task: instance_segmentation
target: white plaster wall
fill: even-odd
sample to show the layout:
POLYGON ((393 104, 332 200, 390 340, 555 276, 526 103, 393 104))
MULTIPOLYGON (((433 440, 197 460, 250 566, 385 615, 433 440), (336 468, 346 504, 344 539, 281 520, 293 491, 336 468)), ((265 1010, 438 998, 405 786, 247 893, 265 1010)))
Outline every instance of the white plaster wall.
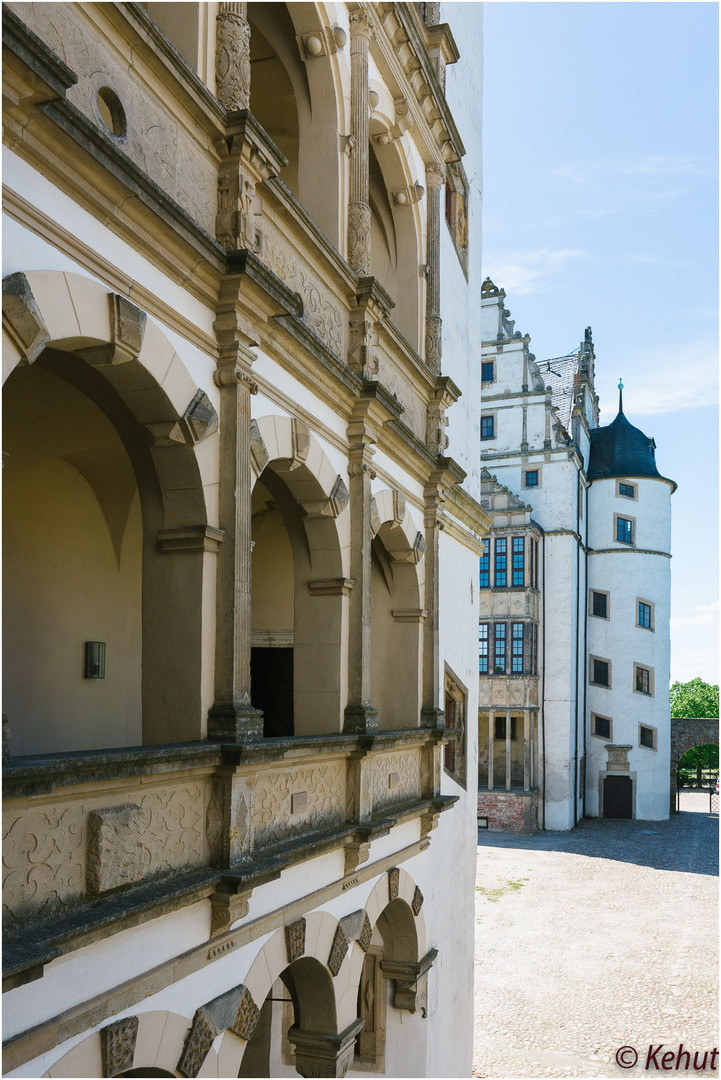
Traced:
POLYGON ((614 514, 635 521, 636 525, 633 543, 634 548, 671 552, 671 496, 672 488, 670 482, 658 479, 629 477, 620 479, 637 486, 637 499, 632 499, 616 494, 618 480, 614 478, 593 481, 589 493, 589 546, 594 549, 613 548, 624 550, 628 546, 615 540, 614 514))

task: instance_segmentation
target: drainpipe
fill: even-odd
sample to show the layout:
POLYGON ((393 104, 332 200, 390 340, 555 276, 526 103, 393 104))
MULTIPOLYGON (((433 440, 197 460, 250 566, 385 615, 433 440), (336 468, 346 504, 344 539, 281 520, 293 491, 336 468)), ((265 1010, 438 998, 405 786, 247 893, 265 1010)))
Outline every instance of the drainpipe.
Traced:
POLYGON ((574 690, 575 710, 574 752, 573 757, 574 766, 573 771, 573 828, 577 821, 578 762, 578 741, 579 691, 579 660, 580 638, 580 502, 579 498, 580 490, 580 474, 577 473, 577 494, 576 503, 577 525, 577 577, 576 600, 576 639, 575 684, 574 690))

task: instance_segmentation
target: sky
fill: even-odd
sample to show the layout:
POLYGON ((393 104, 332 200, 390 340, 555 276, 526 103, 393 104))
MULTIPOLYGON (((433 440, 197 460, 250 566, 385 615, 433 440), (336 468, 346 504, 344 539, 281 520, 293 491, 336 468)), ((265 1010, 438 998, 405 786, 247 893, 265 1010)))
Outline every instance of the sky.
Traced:
POLYGON ((562 355, 578 347, 586 326, 592 326, 602 424, 609 424, 617 414, 619 377, 624 382, 624 411, 629 420, 656 440, 658 470, 680 485, 672 500, 672 681, 696 677, 718 683, 718 8, 716 3, 672 2, 491 2, 484 4, 484 169, 483 272, 507 292, 506 302, 517 329, 529 334, 538 360, 562 355))

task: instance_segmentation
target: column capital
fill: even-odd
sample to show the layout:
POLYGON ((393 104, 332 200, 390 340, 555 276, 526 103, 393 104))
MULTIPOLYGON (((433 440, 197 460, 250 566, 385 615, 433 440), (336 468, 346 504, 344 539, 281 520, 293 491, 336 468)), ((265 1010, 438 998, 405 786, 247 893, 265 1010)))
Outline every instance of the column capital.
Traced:
POLYGON ((352 1060, 355 1041, 365 1022, 363 1019, 357 1019, 337 1035, 306 1031, 294 1025, 288 1030, 288 1039, 295 1047, 296 1070, 303 1077, 345 1077, 352 1060))
POLYGON ((359 37, 369 41, 373 35, 373 25, 367 5, 359 5, 349 13, 349 20, 351 40, 359 37))
POLYGON ((440 189, 445 184, 446 178, 446 173, 445 166, 437 162, 433 161, 426 164, 426 184, 428 188, 440 189))

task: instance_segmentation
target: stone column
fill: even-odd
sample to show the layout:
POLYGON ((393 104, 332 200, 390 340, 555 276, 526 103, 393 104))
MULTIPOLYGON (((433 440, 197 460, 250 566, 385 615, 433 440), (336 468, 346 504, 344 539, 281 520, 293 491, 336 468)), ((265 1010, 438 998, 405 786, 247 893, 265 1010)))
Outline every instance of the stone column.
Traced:
POLYGON ((378 712, 371 704, 372 639, 371 634, 371 481, 375 475, 371 466, 375 440, 364 401, 359 401, 354 410, 355 415, 348 427, 349 450, 349 504, 351 527, 350 575, 354 583, 349 599, 349 634, 348 703, 345 709, 344 732, 377 732, 379 725, 378 712))
POLYGON ((505 722, 506 726, 505 733, 505 784, 507 792, 511 790, 511 719, 510 712, 506 711, 505 716, 505 722))
POLYGON ((293 1025, 288 1032, 288 1039, 295 1047, 295 1062, 296 1070, 301 1077, 344 1077, 352 1062, 356 1039, 364 1024, 364 1019, 357 1019, 337 1035, 305 1031, 293 1025))
POLYGON ((247 18, 247 2, 220 2, 216 26, 216 96, 227 112, 250 108, 250 28, 247 18))
POLYGON ((524 750, 523 754, 524 770, 524 790, 529 791, 531 787, 531 751, 530 728, 530 718, 528 710, 524 710, 523 719, 523 728, 524 750))
POLYGON ((435 374, 439 374, 441 369, 442 343, 442 322, 440 316, 440 237, 441 215, 441 194, 445 178, 444 168, 433 161, 426 169, 427 206, 426 266, 426 309, 425 332, 425 359, 428 366, 435 374))
POLYGON ((252 707, 250 676, 251 603, 251 512, 250 395, 258 391, 250 375, 253 356, 249 348, 236 338, 232 314, 229 327, 221 315, 215 324, 220 344, 220 354, 214 378, 221 391, 220 418, 219 521, 225 535, 218 554, 216 616, 215 700, 208 717, 208 739, 234 742, 263 737, 262 713, 252 707))
POLYGON ((369 198, 369 96, 368 73, 369 44, 372 32, 369 14, 364 8, 359 8, 350 14, 351 96, 351 139, 347 258, 350 266, 359 276, 368 276, 370 272, 370 251, 371 217, 369 198))
POLYGON ((488 780, 487 785, 490 792, 494 787, 494 715, 493 711, 489 711, 488 718, 488 780))
POLYGON ((431 728, 445 728, 445 713, 440 702, 439 650, 439 583, 438 579, 439 553, 439 535, 443 525, 439 515, 443 495, 436 479, 427 485, 424 492, 425 502, 424 525, 426 543, 424 601, 426 616, 423 626, 423 657, 421 726, 431 728))

